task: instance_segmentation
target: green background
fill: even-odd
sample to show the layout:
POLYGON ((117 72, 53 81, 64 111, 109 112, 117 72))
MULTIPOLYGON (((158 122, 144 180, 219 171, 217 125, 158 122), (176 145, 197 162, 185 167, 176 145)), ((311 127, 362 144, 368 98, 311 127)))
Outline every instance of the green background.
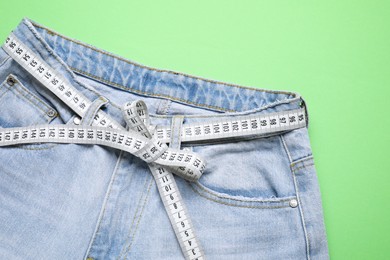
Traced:
POLYGON ((390 243, 390 166, 389 150, 390 110, 387 105, 390 94, 390 1, 361 0, 293 1, 274 0, 236 1, 223 0, 181 1, 79 1, 55 1, 51 0, 17 1, 0 0, 0 38, 5 39, 9 33, 25 16, 60 33, 96 46, 142 64, 183 72, 207 78, 249 86, 299 92, 306 100, 310 116, 309 130, 322 196, 331 259, 390 259, 389 247, 390 243))

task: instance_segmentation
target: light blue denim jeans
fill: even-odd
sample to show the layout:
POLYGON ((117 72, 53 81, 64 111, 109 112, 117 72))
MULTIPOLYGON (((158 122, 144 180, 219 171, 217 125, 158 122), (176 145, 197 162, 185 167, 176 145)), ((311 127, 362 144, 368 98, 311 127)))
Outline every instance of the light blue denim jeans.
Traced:
MULTIPOLYGON (((128 153, 99 145, 51 143, 36 143, 0 147, 0 259, 184 259, 181 250, 158 192, 156 184, 145 161, 128 153)), ((207 163, 204 173, 198 182, 189 182, 180 178, 175 178, 207 259, 328 259, 328 249, 323 217, 321 197, 307 127, 267 136, 186 143, 181 143, 181 149, 187 148, 201 155, 207 163)), ((178 72, 148 67, 63 35, 25 17, 13 31, 16 36, 60 73, 77 89, 95 103, 80 123, 89 126, 97 110, 101 109, 125 126, 120 108, 125 102, 142 99, 150 111, 151 123, 170 126, 174 119, 184 115, 183 124, 211 121, 216 118, 233 118, 239 115, 253 115, 295 109, 306 105, 298 93, 274 91, 236 85, 198 77, 178 72)), ((75 124, 75 114, 70 108, 14 61, 4 50, 0 48, 0 126, 4 128, 40 124, 75 124)))

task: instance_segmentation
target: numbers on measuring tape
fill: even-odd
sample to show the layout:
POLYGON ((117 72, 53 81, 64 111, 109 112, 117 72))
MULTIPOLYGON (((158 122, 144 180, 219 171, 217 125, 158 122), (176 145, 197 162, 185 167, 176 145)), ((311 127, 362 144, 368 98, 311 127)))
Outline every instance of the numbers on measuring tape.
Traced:
MULTIPOLYGON (((181 133, 181 142, 194 141, 209 140, 230 137, 238 137, 261 134, 274 133, 274 132, 290 130, 306 126, 304 109, 296 109, 294 110, 271 113, 266 115, 253 115, 243 116, 227 117, 213 123, 213 122, 205 124, 201 123, 198 123, 183 125, 181 133), (221 120, 225 120, 225 122, 221 121, 221 120)), ((156 133, 157 138, 165 142, 170 142, 170 127, 161 126, 157 126, 156 133)))
POLYGON ((159 183, 158 188, 160 194, 163 199, 163 204, 167 211, 177 237, 179 239, 182 250, 186 257, 186 259, 197 259, 196 256, 199 259, 203 259, 203 254, 198 241, 194 234, 193 227, 192 223, 188 217, 188 211, 183 202, 179 192, 178 191, 177 185, 173 178, 172 174, 163 168, 154 166, 155 165, 149 165, 152 171, 154 177, 157 183, 159 183))

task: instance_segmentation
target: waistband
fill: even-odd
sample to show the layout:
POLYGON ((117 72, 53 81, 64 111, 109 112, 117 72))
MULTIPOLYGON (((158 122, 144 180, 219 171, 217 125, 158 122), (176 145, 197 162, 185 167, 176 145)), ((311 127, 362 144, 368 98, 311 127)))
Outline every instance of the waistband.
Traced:
MULTIPOLYGON (((109 88, 115 88, 149 98, 155 98, 167 100, 198 108, 206 109, 216 113, 204 114, 185 115, 185 122, 198 122, 215 116, 228 117, 241 115, 281 111, 299 108, 304 102, 300 95, 294 92, 269 90, 245 86, 203 78, 196 76, 174 71, 149 67, 72 38, 63 35, 26 17, 25 16, 13 31, 14 35, 66 78, 76 88, 93 101, 101 96, 92 87, 77 80, 74 75, 78 74, 105 84, 109 88)), ((150 116, 155 118, 161 124, 169 124, 171 115, 167 114, 163 115, 155 114, 151 111, 150 116)))

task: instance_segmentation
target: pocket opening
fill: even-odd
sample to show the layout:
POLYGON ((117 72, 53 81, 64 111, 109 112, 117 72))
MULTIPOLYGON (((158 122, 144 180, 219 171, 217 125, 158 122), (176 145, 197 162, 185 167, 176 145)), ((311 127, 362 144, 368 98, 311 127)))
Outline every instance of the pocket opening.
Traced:
POLYGON ((206 168, 202 176, 197 182, 189 183, 194 192, 199 195, 215 201, 234 205, 259 204, 284 206, 288 206, 290 200, 296 197, 294 186, 293 176, 291 171, 289 158, 285 152, 280 136, 276 135, 267 138, 246 140, 242 141, 203 145, 203 146, 196 145, 191 147, 192 151, 197 153, 206 160, 206 168))
MULTIPOLYGON (((24 127, 41 124, 52 124, 61 122, 58 112, 48 104, 41 98, 27 88, 14 73, 9 73, 0 85, 0 105, 1 109, 0 114, 0 128, 20 127, 24 127)), ((29 150, 41 150, 55 147, 58 143, 32 143, 30 144, 20 144, 12 146, 29 150)))

